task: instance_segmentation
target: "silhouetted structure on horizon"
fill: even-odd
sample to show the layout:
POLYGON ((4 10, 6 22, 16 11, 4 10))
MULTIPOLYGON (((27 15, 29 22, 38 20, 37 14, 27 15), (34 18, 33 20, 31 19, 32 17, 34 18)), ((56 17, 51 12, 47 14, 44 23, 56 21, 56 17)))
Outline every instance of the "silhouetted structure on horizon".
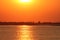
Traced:
POLYGON ((32 22, 0 22, 0 25, 51 25, 60 26, 60 22, 53 23, 51 22, 46 22, 40 23, 40 21, 36 22, 38 23, 32 22))

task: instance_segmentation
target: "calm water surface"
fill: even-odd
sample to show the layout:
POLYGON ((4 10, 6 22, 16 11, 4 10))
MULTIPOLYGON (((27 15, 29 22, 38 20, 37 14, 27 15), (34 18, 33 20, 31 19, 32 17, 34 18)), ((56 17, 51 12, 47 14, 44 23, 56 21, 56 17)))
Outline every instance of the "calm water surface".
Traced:
POLYGON ((0 25, 0 40, 60 40, 60 26, 48 26, 44 25, 46 26, 40 25, 33 25, 35 26, 31 25, 0 25))

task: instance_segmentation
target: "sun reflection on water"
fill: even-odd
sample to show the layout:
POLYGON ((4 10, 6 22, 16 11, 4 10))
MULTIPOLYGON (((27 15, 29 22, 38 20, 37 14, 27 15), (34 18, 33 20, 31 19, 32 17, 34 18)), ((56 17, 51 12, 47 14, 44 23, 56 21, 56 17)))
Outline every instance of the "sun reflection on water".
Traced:
POLYGON ((19 36, 19 40, 32 40, 32 31, 30 30, 31 26, 25 25, 21 25, 23 26, 17 26, 21 29, 18 31, 21 33, 17 36, 19 36))

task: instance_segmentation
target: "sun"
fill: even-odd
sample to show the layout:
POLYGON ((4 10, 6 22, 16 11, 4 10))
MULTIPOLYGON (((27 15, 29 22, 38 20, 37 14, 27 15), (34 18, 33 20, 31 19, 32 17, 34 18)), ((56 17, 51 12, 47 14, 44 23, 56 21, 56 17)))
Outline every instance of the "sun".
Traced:
POLYGON ((20 2, 30 2, 30 0, 20 0, 20 2))

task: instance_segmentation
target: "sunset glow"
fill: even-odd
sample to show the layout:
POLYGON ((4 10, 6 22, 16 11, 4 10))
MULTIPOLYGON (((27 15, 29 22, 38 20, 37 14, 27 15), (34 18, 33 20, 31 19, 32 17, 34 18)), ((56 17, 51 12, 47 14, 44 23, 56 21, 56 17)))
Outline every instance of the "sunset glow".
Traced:
POLYGON ((44 22, 60 22, 60 18, 59 20, 60 16, 60 1, 58 0, 0 0, 0 21, 3 22, 35 22, 39 21, 44 22))
POLYGON ((30 2, 30 0, 20 0, 20 2, 30 2))

